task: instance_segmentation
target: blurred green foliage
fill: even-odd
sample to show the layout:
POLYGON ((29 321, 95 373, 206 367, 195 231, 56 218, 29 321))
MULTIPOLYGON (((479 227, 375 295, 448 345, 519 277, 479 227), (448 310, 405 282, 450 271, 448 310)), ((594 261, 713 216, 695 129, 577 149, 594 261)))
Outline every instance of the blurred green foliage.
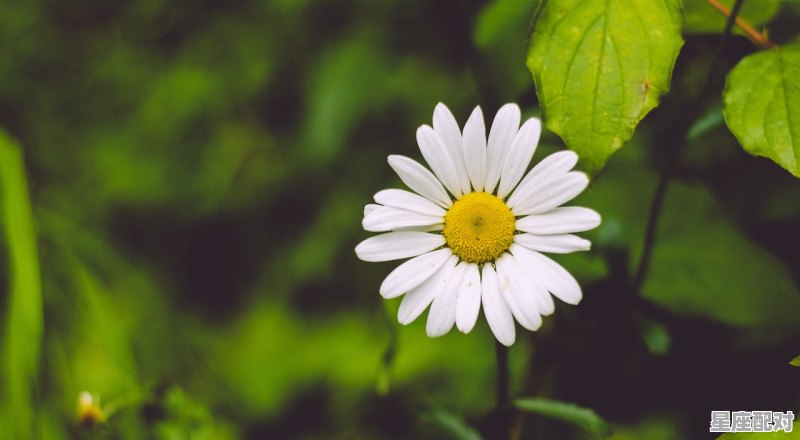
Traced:
MULTIPOLYGON (((0 294, 3 317, 0 437, 57 439, 434 438, 491 434, 494 385, 493 338, 484 321, 470 334, 428 339, 422 321, 403 328, 396 324, 397 299, 385 305, 376 290, 393 265, 357 262, 352 247, 368 235, 359 228, 363 207, 379 189, 401 185, 384 161, 389 153, 419 157, 413 129, 430 120, 435 103, 444 101, 463 124, 475 104, 490 118, 502 102, 518 101, 527 117, 541 114, 525 62, 526 35, 538 2, 530 0, 436 2, 296 1, 168 2, 161 0, 114 2, 32 0, 0 4, 0 125, 10 135, 0 137, 0 294), (77 424, 77 398, 83 390, 97 397, 108 420, 94 429, 77 424)), ((800 392, 796 369, 786 362, 797 354, 800 196, 798 181, 766 160, 747 156, 715 116, 693 137, 667 199, 650 275, 640 297, 630 291, 630 274, 639 261, 646 215, 663 158, 671 146, 661 142, 680 116, 716 42, 713 36, 689 36, 673 75, 673 89, 577 203, 602 213, 603 226, 587 235, 594 244, 590 253, 556 256, 582 283, 586 299, 579 307, 560 307, 537 334, 521 333, 510 353, 513 396, 548 396, 589 408, 609 422, 616 438, 706 438, 710 409, 797 409, 800 392)), ((514 420, 524 438, 586 438, 583 429, 536 414, 524 414, 514 420)), ((763 22, 785 30, 796 16, 787 5, 763 22)), ((730 66, 754 49, 738 38, 724 54, 730 66)), ((564 146, 553 133, 544 133, 536 160, 564 146)))
POLYGON ((3 390, 1 427, 13 437, 23 438, 32 436, 33 417, 32 410, 34 403, 31 398, 37 376, 43 324, 41 280, 37 248, 25 171, 20 148, 4 133, 0 130, 0 210, 3 220, 5 242, 7 246, 8 270, 7 274, 8 288, 2 358, 3 390))

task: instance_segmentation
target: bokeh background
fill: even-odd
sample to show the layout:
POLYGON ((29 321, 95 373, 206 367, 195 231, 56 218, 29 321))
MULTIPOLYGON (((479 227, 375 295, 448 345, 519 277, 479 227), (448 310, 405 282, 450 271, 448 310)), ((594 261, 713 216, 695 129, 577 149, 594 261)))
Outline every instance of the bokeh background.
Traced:
MULTIPOLYGON (((390 153, 420 158, 413 135, 417 126, 430 122, 435 103, 444 101, 462 123, 478 103, 489 118, 503 102, 518 102, 527 116, 540 116, 531 77, 525 66, 526 39, 536 0, 453 1, 393 0, 74 1, 14 0, 0 3, 0 115, 6 172, 14 166, 12 150, 20 152, 27 183, 3 193, 4 234, 0 242, 0 295, 4 302, 4 366, 20 355, 34 360, 27 373, 5 373, 0 438, 21 420, 31 420, 31 438, 218 439, 323 438, 458 438, 461 420, 491 438, 487 415, 494 406, 494 340, 483 318, 472 334, 426 338, 423 319, 405 328, 395 322, 399 300, 383 301, 376 290, 395 263, 370 264, 357 261, 352 248, 369 235, 360 228, 363 207, 379 189, 402 185, 385 162, 390 153), (26 272, 41 280, 43 332, 14 332, 11 312, 14 277, 26 272), (35 226, 37 254, 20 273, 14 246, 19 223, 35 226), (91 428, 76 419, 78 395, 84 390, 98 399, 106 421, 91 428), (29 199, 33 217, 23 215, 29 199)), ((516 396, 546 396, 592 408, 612 425, 614 439, 707 438, 710 410, 800 410, 800 370, 788 364, 800 351, 800 232, 800 182, 768 160, 748 156, 726 130, 717 103, 693 128, 665 205, 649 275, 641 292, 632 291, 630 280, 640 254, 648 210, 672 128, 701 85, 725 19, 701 2, 687 0, 687 41, 678 60, 671 92, 577 203, 602 213, 604 225, 588 234, 594 249, 581 255, 556 256, 584 285, 585 301, 576 308, 562 304, 537 334, 520 331, 510 354, 512 393, 516 396)), ((769 23, 773 39, 789 38, 796 29, 800 10, 795 3, 750 2, 743 14, 756 24, 769 23)), ((513 417, 521 438, 593 438, 578 427, 532 414, 513 417)), ((729 43, 722 62, 729 68, 755 48, 738 36, 729 43)), ((564 146, 556 136, 546 132, 534 161, 564 146)))

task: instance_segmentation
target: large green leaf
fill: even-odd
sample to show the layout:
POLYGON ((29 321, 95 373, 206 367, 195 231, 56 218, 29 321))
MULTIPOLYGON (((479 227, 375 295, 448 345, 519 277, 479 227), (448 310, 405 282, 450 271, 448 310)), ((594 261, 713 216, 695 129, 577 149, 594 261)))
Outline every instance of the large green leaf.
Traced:
POLYGON ((545 416, 562 420, 577 425, 594 434, 601 436, 608 436, 612 433, 609 425, 591 409, 580 407, 574 404, 559 401, 545 398, 522 398, 514 401, 513 405, 523 411, 537 413, 545 416))
POLYGON ((745 57, 728 75, 724 98, 725 107, 724 111, 726 123, 746 151, 753 155, 766 157, 772 160, 795 176, 800 178, 800 85, 797 81, 800 76, 800 42, 783 47, 767 50, 745 57))
MULTIPOLYGON (((688 33, 722 33, 724 29, 727 18, 706 0, 684 0, 683 4, 684 20, 684 30, 688 33)), ((758 26, 768 22, 777 14, 780 6, 778 0, 745 1, 737 16, 753 26, 758 26)), ((734 4, 734 0, 720 0, 720 3, 730 10, 734 4)))
MULTIPOLYGON (((677 313, 704 317, 741 328, 768 330, 796 329, 800 322, 797 312, 800 307, 800 293, 789 269, 783 262, 749 239, 730 219, 730 215, 704 187, 677 180, 670 184, 659 223, 650 267, 642 294, 649 300, 677 313)), ((636 155, 643 150, 632 148, 621 151, 592 189, 579 196, 573 204, 592 207, 603 215, 603 224, 596 229, 582 234, 593 242, 593 252, 604 253, 615 247, 629 250, 629 271, 635 271, 639 264, 646 217, 658 177, 644 166, 643 159, 636 155)))
POLYGON ((33 438, 33 404, 32 393, 36 382, 43 329, 41 281, 35 231, 21 149, 0 129, 0 220, 4 229, 9 265, 9 292, 6 308, 4 344, 2 349, 3 363, 2 367, 3 379, 0 430, 12 438, 33 438))
POLYGON ((800 294, 789 270, 776 258, 747 239, 728 219, 709 193, 699 187, 676 183, 669 189, 647 279, 643 288, 643 296, 671 310, 681 313, 708 317, 733 326, 752 328, 796 329, 800 323, 797 311, 800 307, 800 294))
POLYGON ((527 63, 533 75, 539 100, 543 108, 548 128, 561 136, 567 145, 581 156, 584 166, 592 175, 602 169, 608 158, 630 138, 638 122, 652 109, 657 106, 659 97, 668 90, 675 60, 682 43, 680 2, 675 0, 548 0, 541 3, 536 16, 528 54, 527 63))

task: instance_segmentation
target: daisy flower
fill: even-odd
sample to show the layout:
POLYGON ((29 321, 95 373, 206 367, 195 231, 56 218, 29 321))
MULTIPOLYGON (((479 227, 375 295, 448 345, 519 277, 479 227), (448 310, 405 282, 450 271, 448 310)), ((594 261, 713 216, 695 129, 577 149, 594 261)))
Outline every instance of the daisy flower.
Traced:
POLYGON ((569 304, 577 304, 582 298, 581 288, 572 275, 541 252, 564 253, 589 250, 590 242, 571 233, 593 229, 600 224, 600 216, 593 210, 581 207, 559 207, 584 191, 590 179, 582 172, 570 171, 579 159, 573 151, 561 151, 548 156, 525 174, 540 138, 541 122, 533 117, 520 126, 521 111, 516 104, 507 104, 498 111, 487 138, 482 111, 477 106, 461 131, 451 112, 441 103, 435 107, 432 126, 420 126, 416 134, 420 150, 431 171, 411 158, 395 155, 388 156, 388 163, 412 192, 400 189, 385 189, 374 195, 375 203, 365 206, 363 224, 364 230, 385 233, 365 239, 354 250, 361 260, 372 262, 408 259, 386 277, 378 291, 386 299, 404 295, 397 317, 401 324, 410 324, 430 305, 426 329, 429 337, 445 335, 454 325, 466 334, 475 326, 482 303, 486 319, 497 340, 509 347, 515 340, 515 320, 523 327, 533 331, 540 327, 543 317, 554 312, 552 295, 569 304))

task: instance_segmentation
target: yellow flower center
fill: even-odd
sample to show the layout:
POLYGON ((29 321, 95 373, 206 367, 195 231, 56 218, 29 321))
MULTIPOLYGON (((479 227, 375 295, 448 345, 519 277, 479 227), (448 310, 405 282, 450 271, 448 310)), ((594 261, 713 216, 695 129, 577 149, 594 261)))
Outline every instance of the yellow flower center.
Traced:
POLYGON ((491 194, 483 192, 477 192, 464 195, 459 200, 455 201, 445 216, 443 234, 448 245, 454 254, 463 260, 472 263, 482 263, 494 260, 512 244, 515 228, 515 218, 513 213, 501 199, 491 194))

